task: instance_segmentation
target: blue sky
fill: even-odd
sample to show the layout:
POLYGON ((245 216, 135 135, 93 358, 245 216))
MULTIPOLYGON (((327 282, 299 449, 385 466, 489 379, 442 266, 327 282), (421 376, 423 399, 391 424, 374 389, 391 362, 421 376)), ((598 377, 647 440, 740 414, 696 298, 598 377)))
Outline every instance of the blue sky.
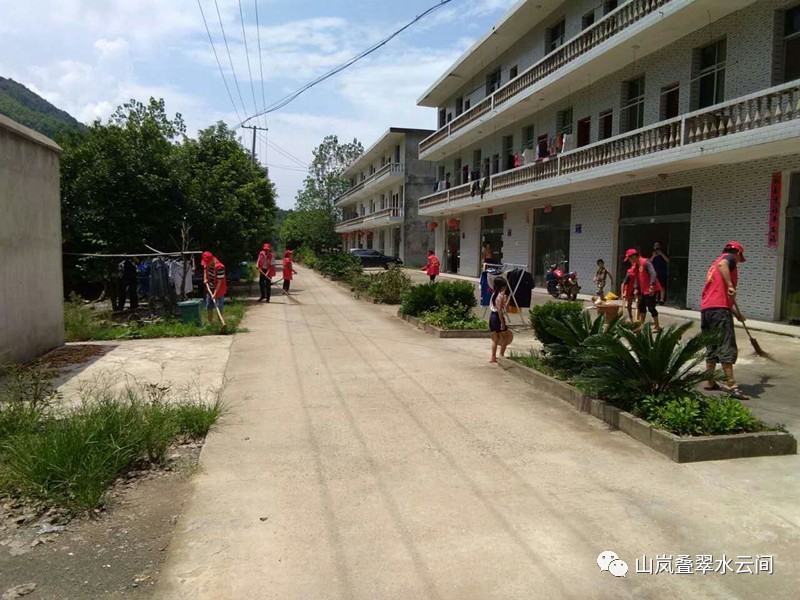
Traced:
MULTIPOLYGON (((0 2, 0 75, 16 79, 84 122, 108 117, 118 105, 130 98, 145 100, 151 96, 166 98, 168 111, 183 113, 191 133, 220 119, 233 125, 239 121, 221 79, 196 0, 28 0, 0 2)), ((435 110, 416 107, 415 99, 476 39, 514 3, 497 0, 454 0, 364 61, 314 89, 260 124, 269 127, 269 140, 292 157, 259 140, 257 149, 262 160, 265 156, 279 193, 279 206, 291 208, 313 149, 327 133, 347 140, 357 137, 367 146, 390 126, 433 128, 436 119, 435 110)), ((298 0, 241 0, 246 28, 243 35, 238 0, 217 0, 245 107, 238 97, 213 0, 201 1, 239 113, 255 113, 251 80, 259 109, 262 99, 255 7, 258 1, 264 93, 268 105, 382 38, 434 4, 437 0, 405 0, 401 2, 298 0), (246 64, 249 53, 252 79, 246 64)))

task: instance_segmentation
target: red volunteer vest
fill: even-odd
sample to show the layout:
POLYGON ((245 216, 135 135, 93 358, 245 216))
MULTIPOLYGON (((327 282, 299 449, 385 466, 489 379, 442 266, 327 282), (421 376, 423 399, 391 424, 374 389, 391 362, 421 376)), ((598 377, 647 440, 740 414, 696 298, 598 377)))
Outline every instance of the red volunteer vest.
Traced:
MULTIPOLYGON (((702 293, 701 302, 701 310, 717 308, 721 308, 732 309, 735 297, 728 295, 726 286, 719 269, 719 264, 729 254, 723 254, 714 261, 707 273, 706 282, 702 293)), ((731 280, 734 288, 738 287, 738 268, 731 270, 731 280)))
POLYGON ((427 273, 430 276, 434 276, 439 275, 440 271, 440 264, 438 258, 434 256, 428 258, 427 273))
MULTIPOLYGON (((644 265, 649 261, 646 259, 640 256, 638 265, 634 265, 631 269, 635 272, 632 274, 638 278, 638 288, 641 295, 651 295, 650 290, 650 276, 644 265)), ((657 278, 656 279, 653 288, 653 294, 660 292, 662 288, 657 278)))
POLYGON ((293 273, 292 269, 293 267, 291 259, 285 258, 283 261, 283 279, 287 281, 291 281, 293 277, 293 273))

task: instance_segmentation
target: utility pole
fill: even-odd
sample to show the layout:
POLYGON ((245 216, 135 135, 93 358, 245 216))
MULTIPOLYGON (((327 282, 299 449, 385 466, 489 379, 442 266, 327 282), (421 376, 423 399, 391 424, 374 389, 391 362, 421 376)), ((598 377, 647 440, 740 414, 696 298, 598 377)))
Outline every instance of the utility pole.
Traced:
POLYGON ((253 160, 256 165, 258 164, 256 153, 256 142, 257 132, 260 131, 268 132, 268 128, 263 128, 256 126, 242 126, 242 129, 250 129, 253 131, 252 144, 252 154, 253 160))

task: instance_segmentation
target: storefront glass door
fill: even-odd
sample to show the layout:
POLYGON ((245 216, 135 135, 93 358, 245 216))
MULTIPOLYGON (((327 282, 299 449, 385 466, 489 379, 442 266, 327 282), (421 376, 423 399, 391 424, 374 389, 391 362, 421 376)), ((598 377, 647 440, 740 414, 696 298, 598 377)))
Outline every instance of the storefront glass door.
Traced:
POLYGON ((791 179, 789 193, 789 199, 786 216, 786 236, 783 295, 782 304, 782 319, 796 322, 800 319, 800 173, 793 173, 791 179))
POLYGON ((690 241, 692 197, 692 188, 680 188, 671 190, 622 197, 620 210, 618 260, 619 267, 615 280, 615 290, 618 294, 619 284, 629 266, 620 259, 628 248, 635 248, 646 258, 652 258, 654 243, 659 242, 663 251, 669 258, 667 273, 667 286, 666 303, 673 306, 685 307, 687 303, 688 262, 690 241))
POLYGON ((571 205, 562 205, 534 210, 534 254, 533 258, 534 270, 534 278, 537 286, 542 286, 550 265, 557 264, 569 260, 570 232, 571 228, 571 205))
POLYGON ((504 218, 503 214, 482 217, 481 222, 481 242, 480 255, 481 259, 480 266, 481 270, 484 263, 499 265, 503 263, 503 234, 504 218))
POLYGON ((460 264, 460 255, 461 233, 460 227, 453 229, 448 228, 446 239, 446 255, 445 270, 449 273, 457 274, 460 264))

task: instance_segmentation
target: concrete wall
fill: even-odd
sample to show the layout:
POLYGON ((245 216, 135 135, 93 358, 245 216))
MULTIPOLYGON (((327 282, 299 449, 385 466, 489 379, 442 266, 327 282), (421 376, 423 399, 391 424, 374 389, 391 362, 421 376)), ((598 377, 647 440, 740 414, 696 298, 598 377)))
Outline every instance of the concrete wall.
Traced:
POLYGON ((27 361, 64 343, 64 334, 61 235, 59 147, 49 139, 0 115, 0 258, 0 364, 27 361))
POLYGON ((434 248, 435 240, 435 235, 428 229, 427 224, 431 219, 419 216, 419 198, 431 193, 435 180, 432 164, 428 161, 423 161, 418 158, 418 149, 419 143, 426 135, 407 132, 405 136, 405 181, 404 204, 403 242, 402 246, 404 263, 411 266, 421 266, 427 263, 428 250, 434 248))

